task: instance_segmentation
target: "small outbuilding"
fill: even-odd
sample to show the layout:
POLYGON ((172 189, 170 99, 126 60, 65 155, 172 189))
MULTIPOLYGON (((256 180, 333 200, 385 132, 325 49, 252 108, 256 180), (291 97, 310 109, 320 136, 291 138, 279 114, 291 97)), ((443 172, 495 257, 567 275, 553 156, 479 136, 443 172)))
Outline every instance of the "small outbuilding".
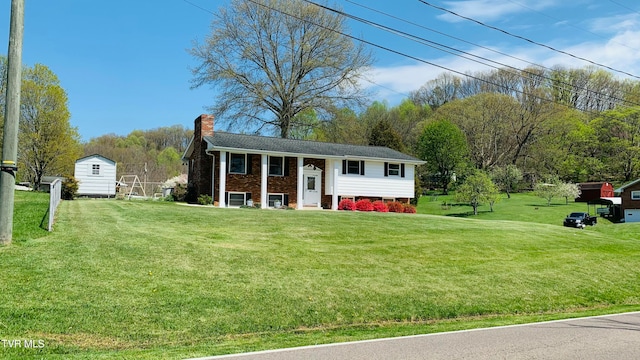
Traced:
POLYGON ((584 183, 579 183, 578 186, 580 190, 580 195, 574 200, 577 202, 587 202, 595 200, 602 198, 607 198, 614 197, 614 191, 613 187, 610 183, 606 182, 588 182, 584 183))
POLYGON ((624 222, 640 222, 640 179, 636 180, 626 184, 615 190, 619 195, 622 199, 622 209, 624 217, 624 222))
POLYGON ((116 162, 103 156, 97 154, 93 154, 76 160, 75 165, 75 171, 74 176, 79 183, 78 196, 97 197, 108 197, 115 196, 116 192, 116 162))

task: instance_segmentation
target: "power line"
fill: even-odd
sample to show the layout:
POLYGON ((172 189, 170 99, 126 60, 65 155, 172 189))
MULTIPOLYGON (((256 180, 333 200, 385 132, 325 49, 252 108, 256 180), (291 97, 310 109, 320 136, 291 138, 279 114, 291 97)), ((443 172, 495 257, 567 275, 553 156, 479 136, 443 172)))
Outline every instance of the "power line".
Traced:
MULTIPOLYGON (((373 85, 375 85, 379 87, 395 93, 399 95, 403 95, 404 96, 409 97, 409 94, 404 93, 383 85, 377 83, 369 79, 363 79, 373 85)), ((215 15, 215 13, 192 2, 187 0, 182 0, 185 2, 199 9, 204 11, 215 15)))
POLYGON ((575 25, 569 23, 565 20, 559 19, 555 17, 534 9, 518 2, 511 0, 505 0, 514 4, 529 10, 537 13, 553 20, 560 22, 566 22, 566 25, 598 37, 602 39, 610 40, 612 42, 625 47, 632 50, 638 50, 635 48, 633 48, 625 44, 606 38, 606 37, 575 25))
POLYGON ((511 33, 507 31, 491 25, 489 25, 475 19, 461 15, 455 12, 439 6, 430 3, 424 0, 417 0, 426 5, 445 12, 449 13, 453 15, 473 22, 485 27, 501 32, 505 34, 525 41, 548 49, 571 57, 577 59, 590 63, 597 66, 605 68, 618 73, 624 74, 637 79, 640 79, 640 77, 624 71, 616 69, 606 65, 598 63, 593 61, 570 53, 562 50, 560 50, 548 45, 540 43, 522 36, 511 33))
POLYGON ((611 2, 621 7, 636 13, 639 14, 640 14, 640 12, 625 5, 613 0, 608 0, 611 2))
MULTIPOLYGON (((336 33, 343 36, 386 51, 420 62, 469 78, 495 86, 504 88, 504 86, 476 76, 458 71, 408 54, 395 50, 349 34, 312 22, 307 19, 303 19, 297 16, 272 7, 255 0, 245 0, 256 5, 264 7, 272 11, 274 11, 311 24, 336 33)), ((556 103, 549 99, 538 96, 534 94, 530 94, 516 88, 508 89, 510 90, 525 95, 538 100, 550 103, 556 103)), ((562 103, 557 103, 560 105, 574 110, 574 108, 562 103)), ((307 0, 302 0, 304 1, 322 7, 322 6, 307 0)), ((589 110, 584 110, 587 112, 594 112, 589 110)))
MULTIPOLYGON (((536 74, 526 69, 519 69, 506 64, 473 54, 429 40, 368 20, 359 17, 354 15, 319 4, 309 0, 302 0, 308 3, 317 6, 326 10, 386 31, 406 38, 441 51, 499 70, 506 68, 516 71, 510 73, 520 77, 524 77, 522 73, 529 75, 527 78, 531 80, 537 77, 543 78, 551 82, 551 86, 558 89, 562 89, 557 84, 573 87, 575 86, 565 82, 552 79, 545 75, 536 74), (502 68, 469 58, 468 56, 487 61, 502 67, 502 68), (465 54, 466 56, 461 55, 457 53, 465 54)), ((605 94, 580 87, 575 88, 586 91, 598 96, 601 100, 605 100, 621 102, 626 102, 633 105, 640 105, 611 95, 605 94)), ((533 64, 537 67, 541 66, 533 64)))
POLYGON ((215 13, 214 12, 207 9, 196 4, 192 2, 187 0, 182 0, 185 2, 195 7, 211 14, 215 15, 215 13))

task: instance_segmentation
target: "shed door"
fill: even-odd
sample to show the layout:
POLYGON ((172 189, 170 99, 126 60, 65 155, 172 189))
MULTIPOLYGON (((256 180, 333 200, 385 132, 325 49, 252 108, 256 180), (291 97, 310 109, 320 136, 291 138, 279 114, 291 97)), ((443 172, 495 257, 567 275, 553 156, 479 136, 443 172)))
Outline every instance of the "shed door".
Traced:
POLYGON ((625 222, 640 222, 640 209, 625 209, 625 222))

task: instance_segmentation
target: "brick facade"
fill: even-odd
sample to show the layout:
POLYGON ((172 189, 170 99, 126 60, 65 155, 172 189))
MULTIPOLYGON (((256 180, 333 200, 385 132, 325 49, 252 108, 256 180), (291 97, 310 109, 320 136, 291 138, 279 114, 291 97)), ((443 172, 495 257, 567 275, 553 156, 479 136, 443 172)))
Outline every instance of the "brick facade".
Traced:
MULTIPOLYGON (((194 120, 194 138, 190 148, 188 177, 189 181, 189 191, 192 201, 205 194, 212 197, 216 205, 220 204, 219 192, 221 153, 218 149, 207 155, 207 143, 204 138, 214 136, 214 118, 210 115, 203 114, 194 120)), ((249 194, 254 204, 261 202, 262 166, 262 154, 255 152, 260 150, 252 150, 253 153, 246 153, 246 174, 230 174, 225 170, 225 193, 235 192, 249 194)), ((297 208, 298 192, 298 158, 294 156, 285 156, 283 166, 283 176, 267 175, 267 193, 284 195, 284 205, 297 208)), ((317 169, 321 169, 321 180, 319 186, 321 206, 326 209, 332 208, 332 196, 326 194, 329 178, 329 172, 324 158, 303 158, 303 166, 313 165, 317 169)), ((407 198, 400 199, 396 197, 396 201, 409 202, 407 198)), ((244 148, 238 148, 237 153, 243 154, 244 148)), ((227 146, 222 148, 233 149, 237 146, 227 146)), ((230 162, 227 157, 226 162, 228 167, 230 162)), ((369 197, 372 200, 382 199, 369 197)), ((230 152, 226 152, 226 156, 230 156, 230 152)), ((276 152, 273 148, 270 152, 276 152)))
POLYGON ((214 119, 212 115, 203 114, 194 120, 194 136, 193 143, 194 149, 188 164, 189 168, 188 175, 189 187, 192 187, 196 197, 203 194, 211 195, 211 181, 212 161, 211 156, 206 154, 207 145, 203 138, 205 136, 213 136, 213 123, 214 119))

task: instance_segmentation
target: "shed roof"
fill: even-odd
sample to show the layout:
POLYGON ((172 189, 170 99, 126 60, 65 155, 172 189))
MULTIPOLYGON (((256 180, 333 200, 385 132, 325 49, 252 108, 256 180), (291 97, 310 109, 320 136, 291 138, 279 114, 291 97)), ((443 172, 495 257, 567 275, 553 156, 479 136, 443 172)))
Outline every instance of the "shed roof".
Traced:
POLYGON ((421 164, 425 161, 386 147, 342 144, 303 140, 281 138, 219 132, 215 132, 214 136, 205 136, 204 139, 212 148, 246 150, 262 152, 282 153, 296 155, 314 156, 376 158, 380 159, 393 160, 421 164))
POLYGON ((76 163, 93 157, 97 157, 101 158, 106 161, 114 164, 115 166, 116 162, 115 161, 101 155, 97 154, 93 154, 91 155, 85 156, 76 160, 76 163))

